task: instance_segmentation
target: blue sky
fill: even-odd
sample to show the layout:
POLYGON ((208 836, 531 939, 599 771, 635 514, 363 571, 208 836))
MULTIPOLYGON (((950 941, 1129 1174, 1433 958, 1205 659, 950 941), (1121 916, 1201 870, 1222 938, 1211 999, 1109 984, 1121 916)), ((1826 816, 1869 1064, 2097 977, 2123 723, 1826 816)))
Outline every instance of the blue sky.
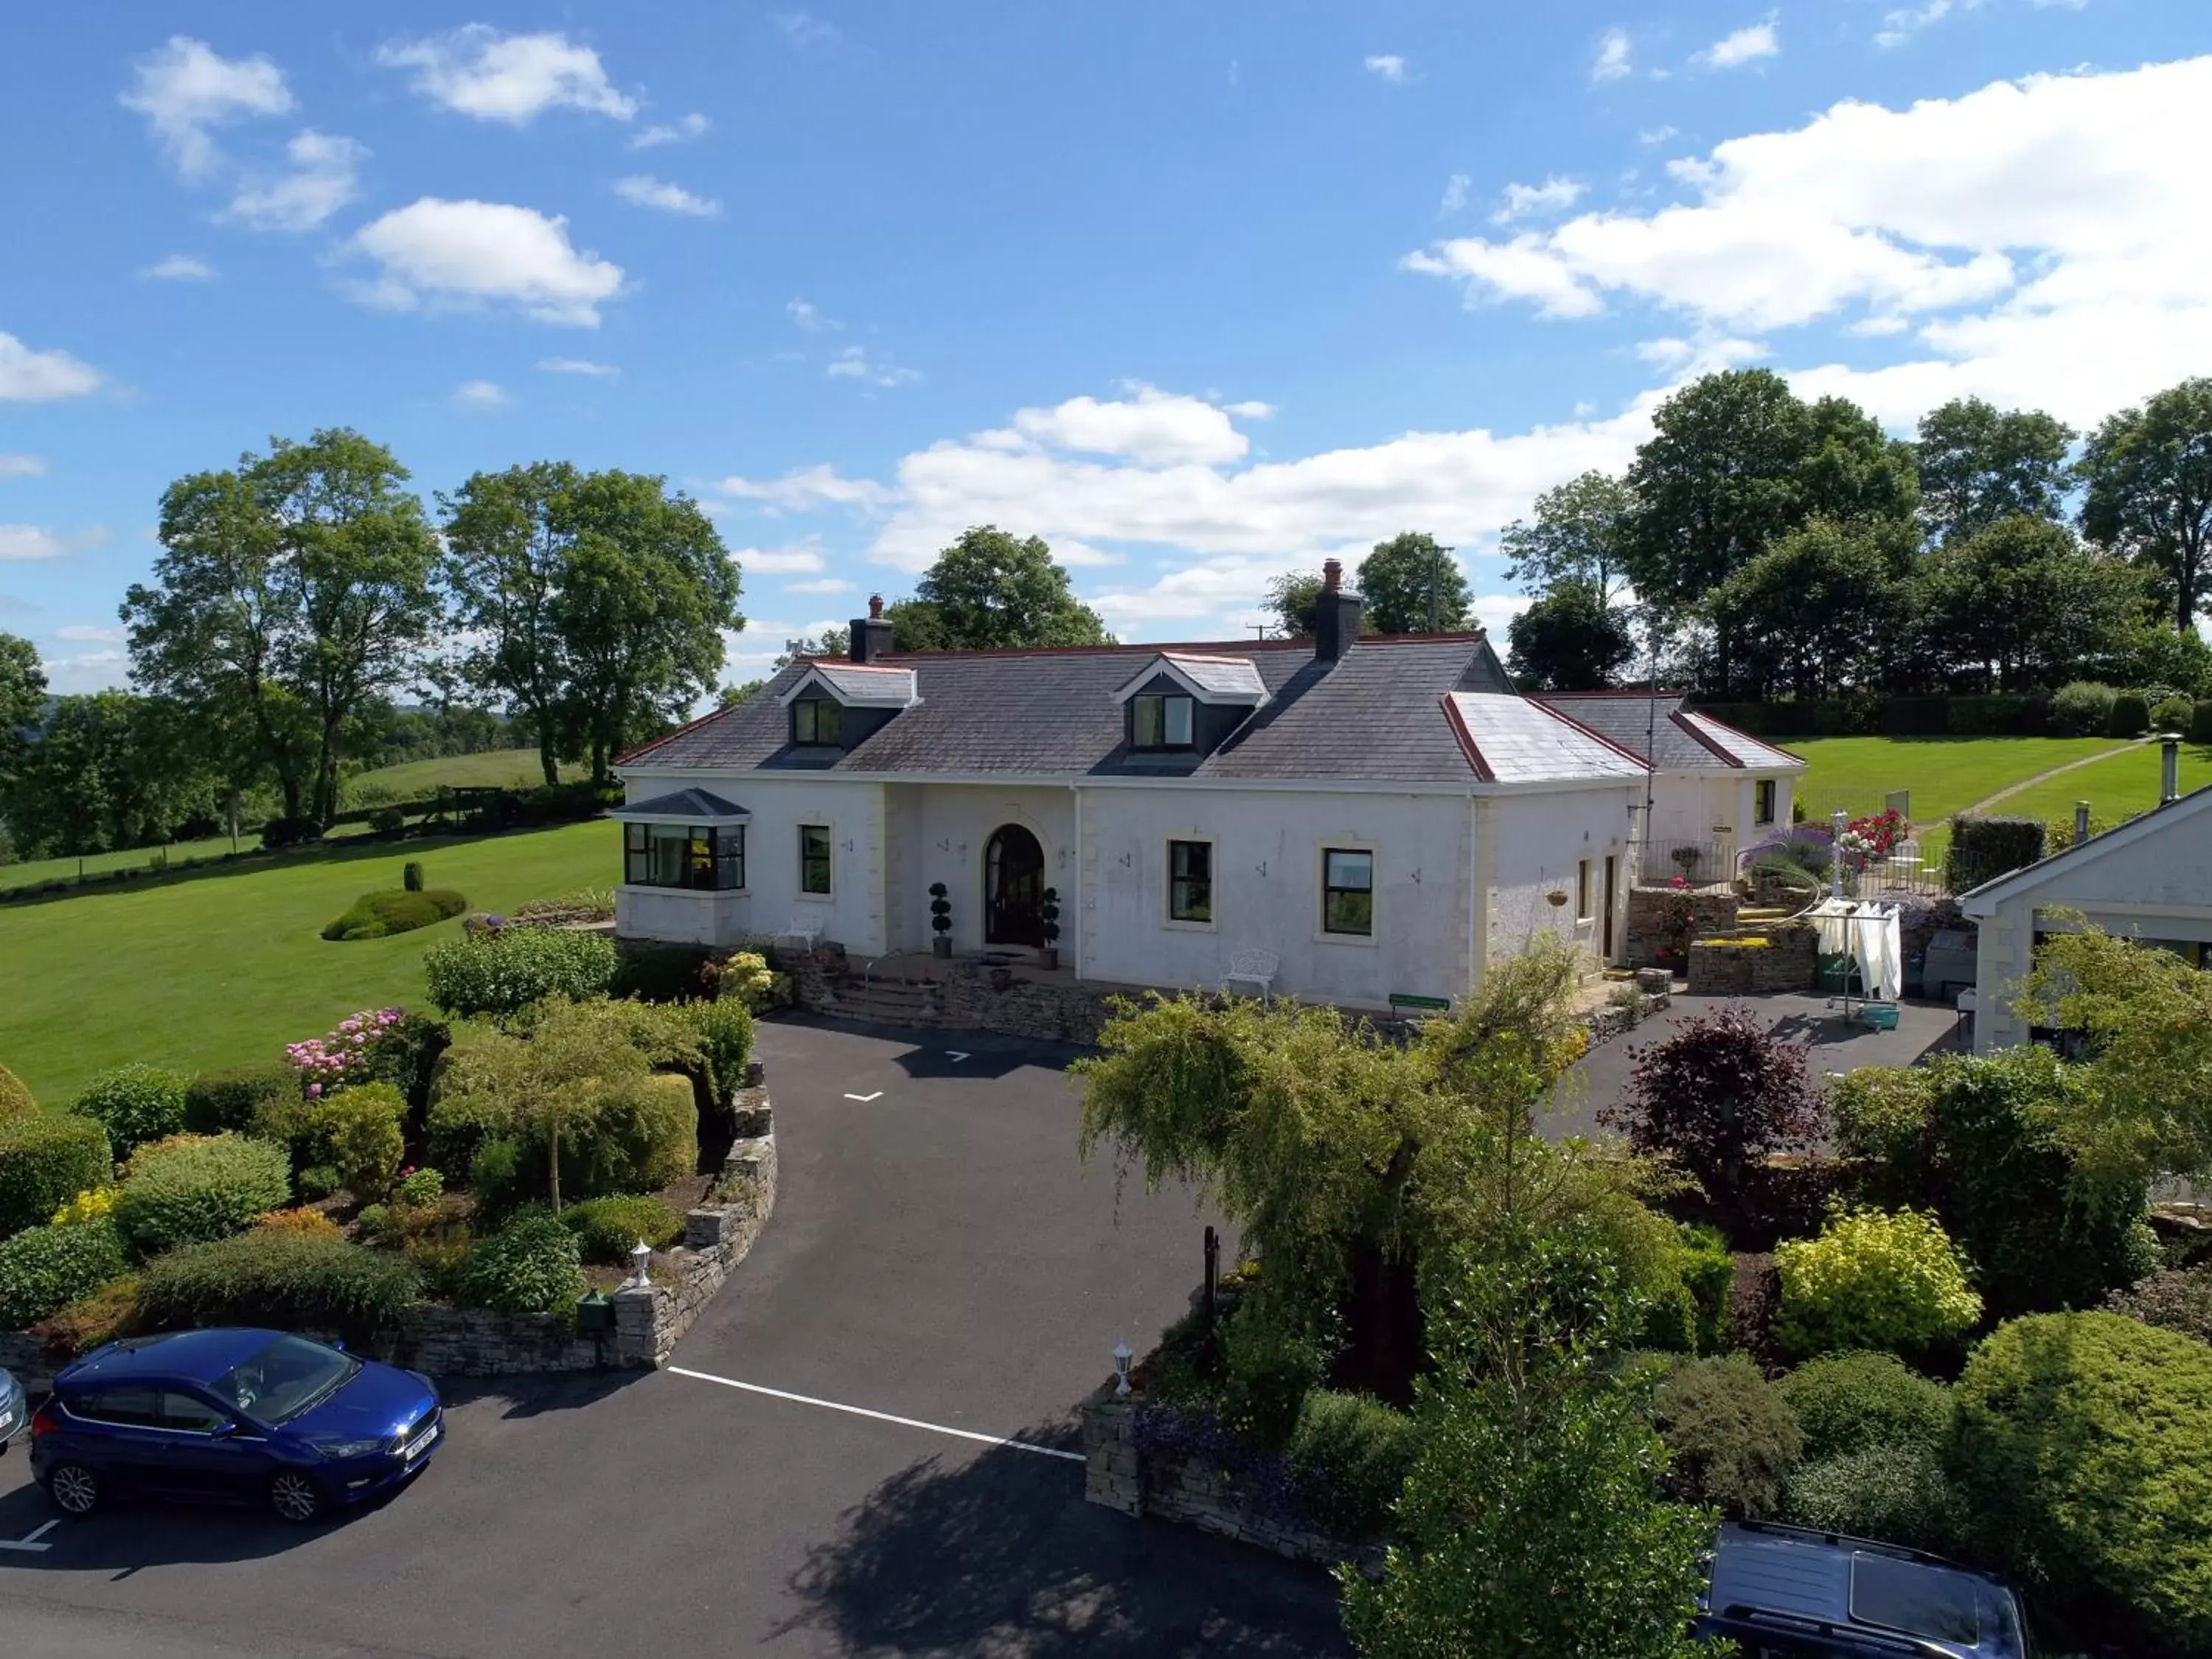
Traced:
POLYGON ((2079 424, 2211 364, 2211 21, 2200 0, 1837 0, 1671 5, 898 4, 332 9, 257 3, 21 9, 6 27, 15 75, 0 111, 0 180, 17 240, 0 273, 0 627, 32 637, 63 690, 123 682, 117 602, 150 567, 158 495, 171 478, 325 424, 351 424, 394 448, 426 496, 480 469, 547 457, 662 472, 708 504, 744 565, 748 631, 732 642, 732 678, 749 677, 794 632, 853 614, 872 588, 896 596, 963 525, 988 520, 1047 536, 1123 638, 1220 637, 1250 618, 1268 574, 1420 527, 1456 544, 1491 622, 1511 614, 1494 537, 1541 487, 1626 459, 1664 390, 1709 366, 1758 362, 1860 398, 1895 425, 1961 392, 2047 406, 2079 424))

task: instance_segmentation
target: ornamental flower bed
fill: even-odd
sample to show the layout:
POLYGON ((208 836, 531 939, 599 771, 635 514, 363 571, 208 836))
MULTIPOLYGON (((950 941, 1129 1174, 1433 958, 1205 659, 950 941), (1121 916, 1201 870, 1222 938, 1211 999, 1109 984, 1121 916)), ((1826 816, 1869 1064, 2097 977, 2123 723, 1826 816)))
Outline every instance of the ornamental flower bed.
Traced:
POLYGON ((1893 808, 1850 821, 1837 843, 1839 851, 1854 870, 1862 870, 1887 857, 1909 832, 1910 826, 1903 816, 1893 808))
POLYGON ((286 1060, 303 1074, 307 1095, 319 1099, 325 1091, 369 1080, 374 1076, 374 1050, 378 1042, 393 1031, 405 1018, 403 1009, 395 1006, 362 1012, 348 1017, 326 1036, 287 1045, 286 1060))

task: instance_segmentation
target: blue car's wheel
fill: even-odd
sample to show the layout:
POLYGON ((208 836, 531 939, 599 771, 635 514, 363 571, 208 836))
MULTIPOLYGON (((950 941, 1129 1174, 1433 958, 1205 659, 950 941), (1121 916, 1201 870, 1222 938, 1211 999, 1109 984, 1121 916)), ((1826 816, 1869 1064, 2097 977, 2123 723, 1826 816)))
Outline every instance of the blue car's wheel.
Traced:
POLYGON ((270 1505, 279 1517, 295 1525, 313 1522, 321 1514, 324 1505, 323 1492, 311 1476, 295 1470, 282 1470, 271 1478, 269 1489, 270 1505))
POLYGON ((57 1505, 71 1516, 84 1516, 94 1511, 100 1496, 98 1480, 90 1469, 76 1463, 65 1463, 57 1466, 46 1478, 48 1493, 57 1505))

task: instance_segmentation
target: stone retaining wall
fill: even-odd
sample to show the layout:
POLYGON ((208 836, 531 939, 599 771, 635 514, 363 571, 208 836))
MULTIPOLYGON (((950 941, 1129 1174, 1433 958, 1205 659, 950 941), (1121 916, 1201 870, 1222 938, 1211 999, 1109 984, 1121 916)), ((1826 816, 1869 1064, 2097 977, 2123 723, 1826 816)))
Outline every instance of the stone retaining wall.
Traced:
POLYGON ((1106 1003, 1112 996, 1129 994, 1130 988, 1093 988, 1077 982, 1027 979, 1015 968, 1002 990, 994 983, 991 969, 980 963, 957 963, 941 988, 944 1022, 957 1029, 982 1030, 1029 1038, 1094 1045, 1109 1017, 1106 1003))
POLYGON ((1637 886, 1629 892, 1623 945, 1626 963, 1633 969, 1656 965, 1662 951, 1672 952, 1676 939, 1668 920, 1677 904, 1686 898, 1692 910, 1691 938, 1727 933, 1735 928, 1741 902, 1733 889, 1679 890, 1663 886, 1637 886))
POLYGON ((1731 996, 1813 991, 1818 984, 1817 934, 1810 926, 1792 926, 1765 930, 1760 945, 1721 943, 1705 939, 1693 940, 1689 950, 1687 986, 1692 994, 1731 996))

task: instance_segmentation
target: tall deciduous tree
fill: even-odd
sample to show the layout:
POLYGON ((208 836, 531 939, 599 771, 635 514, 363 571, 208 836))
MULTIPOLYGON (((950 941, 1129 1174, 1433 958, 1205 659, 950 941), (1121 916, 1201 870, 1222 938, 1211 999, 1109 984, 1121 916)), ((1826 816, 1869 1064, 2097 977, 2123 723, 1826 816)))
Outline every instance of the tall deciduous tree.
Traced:
POLYGON ((741 627, 738 572, 712 523, 690 497, 667 495, 661 477, 611 471, 583 476, 567 494, 565 510, 572 538, 560 589, 549 605, 550 620, 562 644, 568 676, 562 699, 563 723, 579 736, 596 782, 606 782, 611 759, 653 727, 677 718, 714 689, 724 657, 723 633, 741 627))
POLYGON ((1801 697, 1820 697, 1873 679, 1884 644, 1893 635, 1898 601, 1890 561, 1861 528, 1820 517, 1784 533, 1712 592, 1705 605, 1715 628, 1733 640, 1745 686, 1759 698, 1785 690, 1801 697))
POLYGON ((47 683, 37 650, 27 639, 0 631, 0 788, 7 785, 13 766, 19 762, 27 734, 38 720, 46 700, 47 683))
POLYGON ((1556 582, 1508 623, 1509 670, 1519 688, 1527 690, 1571 691, 1604 689, 1635 654, 1635 642, 1624 611, 1604 604, 1595 582, 1568 578, 1556 582))
POLYGON ((2006 690, 2057 684, 2085 674, 2099 678, 2127 657, 2149 613, 2150 600, 2142 574, 2120 561, 2086 549, 2063 524, 2016 516, 1948 543, 1925 558, 1913 574, 1911 586, 1924 659, 1945 665, 1954 681, 2006 690))
POLYGON ((1531 592, 1548 592, 1570 580, 1592 586, 1602 605, 1614 605, 1625 585, 1633 498, 1626 482, 1594 470, 1536 496, 1531 520, 1514 520, 1500 535, 1500 550, 1510 561, 1506 578, 1531 592))
MULTIPOLYGON (((1261 608, 1273 616, 1284 635, 1290 638, 1310 637, 1316 631, 1318 608, 1323 588, 1323 576, 1317 571, 1298 571, 1282 574, 1271 580, 1261 608)), ((1363 613, 1363 628, 1368 620, 1363 613)))
POLYGON ((1358 589, 1364 602, 1364 617, 1375 632, 1384 635, 1456 631, 1468 626, 1470 597, 1466 582, 1450 553, 1425 532, 1406 532, 1376 545, 1358 568, 1358 589))
POLYGON ((171 839, 189 823, 211 825, 218 815, 220 781, 206 764, 184 710, 171 702, 112 691, 57 699, 37 741, 29 746, 3 802, 10 830, 25 845, 60 855, 76 855, 155 844, 171 839))
POLYGON ((1110 639, 1098 615, 1073 594, 1066 571, 1053 560, 1048 544, 1035 536, 1019 539, 994 526, 971 526, 945 550, 917 585, 915 599, 933 608, 938 648, 960 650, 1095 645, 1110 639))
POLYGON ((2082 530, 2094 541, 2140 563, 2157 581, 2177 631, 2187 631, 2198 611, 2212 605, 2212 378, 2197 378, 2160 392, 2141 405, 2108 417, 2090 438, 2079 467, 2087 489, 2080 519, 2082 530))
POLYGON ((267 456, 244 455, 237 470, 180 478, 164 495, 154 584, 132 586, 119 614, 130 624, 134 675, 141 684, 213 720, 239 714, 250 721, 281 787, 288 816, 333 816, 348 726, 374 702, 413 682, 441 615, 432 581, 438 549, 417 500, 403 488, 409 476, 387 451, 349 429, 330 428, 303 444, 276 439, 267 456))
POLYGON ((2057 520, 2068 489, 2067 453, 2075 434, 2056 417, 2038 410, 2002 410, 1978 398, 1948 402, 1923 416, 1915 448, 1920 480, 1922 525, 1929 538, 1938 544, 1986 528, 2005 519, 2016 516, 2057 520))

